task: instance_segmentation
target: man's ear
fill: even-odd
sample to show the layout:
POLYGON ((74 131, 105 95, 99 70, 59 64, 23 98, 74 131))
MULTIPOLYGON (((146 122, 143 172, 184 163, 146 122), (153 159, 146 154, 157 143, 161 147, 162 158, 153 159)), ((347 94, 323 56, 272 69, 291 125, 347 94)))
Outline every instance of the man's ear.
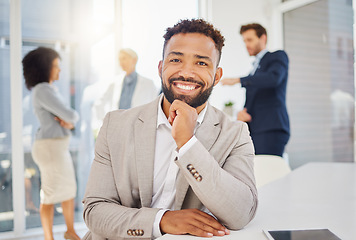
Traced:
POLYGON ((262 34, 260 38, 263 42, 266 46, 267 40, 267 35, 266 34, 262 34))
POLYGON ((160 60, 158 66, 158 72, 161 79, 162 77, 162 64, 163 64, 162 60, 160 60))
POLYGON ((221 67, 218 67, 215 74, 215 79, 214 86, 218 84, 222 77, 223 73, 223 71, 221 67))

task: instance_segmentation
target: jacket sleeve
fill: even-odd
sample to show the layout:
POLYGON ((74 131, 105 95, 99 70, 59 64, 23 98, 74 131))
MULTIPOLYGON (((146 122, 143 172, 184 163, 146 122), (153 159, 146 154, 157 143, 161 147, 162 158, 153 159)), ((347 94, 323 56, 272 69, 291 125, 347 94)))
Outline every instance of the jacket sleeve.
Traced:
POLYGON ((279 85, 283 80, 288 72, 288 57, 284 51, 278 51, 274 53, 273 52, 271 58, 267 64, 265 69, 257 70, 254 75, 244 77, 240 78, 241 83, 242 87, 251 86, 258 88, 273 88, 279 85))
POLYGON ((240 123, 242 126, 239 132, 235 135, 236 141, 226 149, 226 144, 230 141, 222 141, 215 143, 216 147, 222 151, 221 159, 215 159, 198 140, 181 158, 179 158, 176 162, 185 178, 199 199, 204 205, 223 225, 232 230, 237 230, 242 228, 251 221, 255 214, 257 206, 257 193, 254 176, 253 169, 254 149, 245 123, 240 123), (190 169, 194 168, 193 173, 190 169))
POLYGON ((110 153, 106 139, 108 126, 110 122, 110 113, 108 113, 105 118, 96 142, 95 153, 95 158, 92 165, 88 181, 85 195, 83 201, 84 205, 83 218, 90 231, 95 235, 110 239, 125 239, 134 236, 138 239, 151 239, 153 222, 156 215, 159 209, 147 208, 139 208, 122 206, 117 189, 116 183, 114 177, 110 153))
POLYGON ((79 120, 79 116, 77 112, 73 109, 69 107, 67 107, 59 97, 59 96, 51 87, 44 85, 46 86, 41 86, 41 88, 37 90, 38 92, 37 97, 39 102, 44 109, 56 116, 67 122, 74 124, 79 120))

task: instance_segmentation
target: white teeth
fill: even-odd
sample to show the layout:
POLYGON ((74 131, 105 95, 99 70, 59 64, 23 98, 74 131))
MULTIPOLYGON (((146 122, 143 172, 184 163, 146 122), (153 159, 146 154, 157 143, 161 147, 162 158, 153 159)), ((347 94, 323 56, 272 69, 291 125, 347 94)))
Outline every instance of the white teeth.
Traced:
POLYGON ((177 87, 184 90, 191 90, 195 89, 195 86, 188 85, 178 84, 177 83, 177 87))

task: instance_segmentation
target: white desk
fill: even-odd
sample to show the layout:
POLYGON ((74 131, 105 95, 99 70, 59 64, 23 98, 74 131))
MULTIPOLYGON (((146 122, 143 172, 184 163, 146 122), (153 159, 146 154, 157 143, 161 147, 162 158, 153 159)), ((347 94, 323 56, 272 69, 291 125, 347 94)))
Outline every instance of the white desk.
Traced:
MULTIPOLYGON (((225 240, 229 239, 248 240, 267 240, 261 229, 306 229, 327 228, 343 240, 356 240, 356 163, 309 163, 293 171, 285 177, 264 186, 259 191, 259 204, 255 218, 243 229, 239 231, 233 231, 230 235, 222 237, 213 237, 213 239, 218 239, 225 240)), ((208 239, 185 235, 171 235, 165 234, 160 240, 185 240, 208 239)))

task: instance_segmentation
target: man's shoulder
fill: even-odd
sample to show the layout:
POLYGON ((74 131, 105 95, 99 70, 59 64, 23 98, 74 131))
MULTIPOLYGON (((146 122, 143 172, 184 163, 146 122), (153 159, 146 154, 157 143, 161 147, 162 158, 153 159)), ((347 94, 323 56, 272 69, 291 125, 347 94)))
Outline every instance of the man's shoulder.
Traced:
POLYGON ((112 77, 107 81, 101 84, 104 85, 105 92, 112 91, 118 86, 121 86, 124 79, 125 74, 120 74, 116 75, 112 77))
POLYGON ((153 80, 150 79, 146 77, 139 74, 137 74, 137 77, 138 81, 147 82, 152 82, 153 84, 153 80))
POLYGON ((276 58, 286 58, 288 59, 287 53, 283 50, 276 50, 278 51, 271 52, 267 52, 265 56, 267 57, 276 58))
POLYGON ((279 62, 283 62, 288 64, 289 60, 287 55, 285 51, 283 50, 276 50, 278 51, 271 52, 267 52, 261 60, 261 64, 264 64, 264 66, 267 66, 272 63, 277 61, 279 62))
POLYGON ((108 82, 109 85, 113 85, 120 84, 122 83, 125 77, 125 73, 122 73, 115 75, 110 78, 108 82))

